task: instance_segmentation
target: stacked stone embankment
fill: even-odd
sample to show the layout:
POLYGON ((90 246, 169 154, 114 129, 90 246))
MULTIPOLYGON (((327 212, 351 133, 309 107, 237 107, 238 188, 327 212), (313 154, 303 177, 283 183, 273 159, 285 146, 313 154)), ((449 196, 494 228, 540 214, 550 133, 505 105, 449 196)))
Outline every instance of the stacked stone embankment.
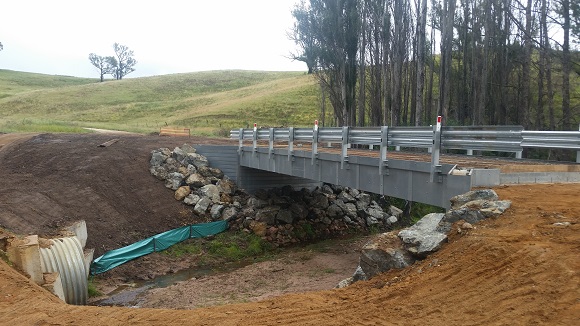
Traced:
POLYGON ((296 243, 337 236, 357 231, 367 231, 372 228, 378 230, 388 230, 397 225, 402 213, 400 209, 386 204, 380 205, 370 194, 354 189, 335 185, 325 184, 314 189, 304 189, 296 190, 289 186, 275 189, 257 191, 253 196, 241 189, 219 169, 210 167, 206 157, 196 152, 195 148, 189 145, 184 145, 173 149, 163 148, 151 151, 150 172, 157 178, 165 182, 165 186, 174 191, 175 199, 190 207, 197 221, 202 222, 222 220, 228 220, 231 229, 251 232, 276 245, 283 246, 296 243))

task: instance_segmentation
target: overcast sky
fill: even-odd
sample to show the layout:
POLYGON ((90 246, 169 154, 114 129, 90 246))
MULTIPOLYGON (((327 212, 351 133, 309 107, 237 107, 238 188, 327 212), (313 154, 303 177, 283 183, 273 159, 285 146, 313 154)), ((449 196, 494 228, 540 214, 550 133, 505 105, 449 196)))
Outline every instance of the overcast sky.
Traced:
POLYGON ((116 42, 127 46, 134 51, 134 58, 138 61, 135 71, 126 77, 138 77, 173 73, 231 69, 279 71, 306 71, 306 64, 285 58, 296 47, 285 35, 292 25, 291 9, 298 0, 178 0, 145 1, 131 0, 6 0, 1 4, 0 19, 0 41, 5 48, 0 53, 0 69, 4 69, 84 77, 98 77, 98 71, 89 63, 88 56, 91 52, 104 56, 114 55, 112 44, 116 42))

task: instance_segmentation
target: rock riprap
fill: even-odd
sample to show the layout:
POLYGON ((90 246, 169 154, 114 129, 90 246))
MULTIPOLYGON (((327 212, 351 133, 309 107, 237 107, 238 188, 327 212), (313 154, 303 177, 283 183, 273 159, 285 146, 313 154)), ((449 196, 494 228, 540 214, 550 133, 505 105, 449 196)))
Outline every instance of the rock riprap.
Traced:
POLYGON ((201 222, 221 220, 228 220, 231 229, 255 233, 268 241, 280 246, 332 237, 356 231, 367 231, 371 228, 385 231, 393 228, 401 218, 402 211, 396 207, 388 205, 379 205, 370 194, 351 188, 328 184, 324 184, 314 189, 304 189, 296 190, 289 186, 273 189, 258 191, 252 196, 241 189, 219 169, 211 167, 207 158, 197 152, 194 147, 187 144, 172 150, 165 147, 151 151, 150 173, 158 179, 163 181, 166 187, 174 192, 175 199, 190 207, 196 221, 201 222))

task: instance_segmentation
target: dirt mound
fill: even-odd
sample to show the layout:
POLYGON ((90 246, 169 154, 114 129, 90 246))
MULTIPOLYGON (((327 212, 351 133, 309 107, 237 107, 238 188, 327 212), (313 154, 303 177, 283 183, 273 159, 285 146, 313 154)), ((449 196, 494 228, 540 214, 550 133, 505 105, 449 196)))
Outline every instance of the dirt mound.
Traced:
MULTIPOLYGON (((449 242, 439 252, 407 269, 386 273, 366 282, 360 282, 343 289, 287 295, 264 301, 191 310, 135 309, 111 307, 83 307, 66 305, 10 268, 4 261, 0 262, 0 324, 27 325, 69 324, 114 325, 136 324, 181 325, 381 325, 459 325, 575 325, 580 317, 580 184, 502 186, 496 190, 501 199, 513 200, 513 206, 501 217, 487 220, 466 233, 452 235, 449 242)), ((0 194, 0 215, 3 225, 17 232, 37 232, 39 227, 48 232, 66 216, 73 220, 82 215, 87 221, 90 235, 100 232, 101 237, 121 233, 120 238, 110 239, 109 246, 124 242, 135 222, 144 223, 153 229, 181 222, 179 213, 181 208, 145 169, 149 151, 156 147, 182 145, 183 140, 150 138, 151 143, 141 140, 149 137, 122 137, 119 143, 128 145, 129 150, 116 145, 103 149, 95 146, 111 138, 106 136, 63 136, 41 135, 23 143, 0 151, 0 176, 2 183, 0 194), (110 156, 109 165, 103 167, 102 158, 110 156), (78 160, 88 155, 93 160, 78 160), (127 171, 120 166, 141 172, 127 171)))
POLYGON ((36 233, 42 235, 52 235, 63 226, 82 219, 86 220, 89 237, 87 247, 96 249, 96 255, 137 241, 161 232, 194 222, 190 209, 173 199, 172 193, 164 187, 163 183, 151 176, 148 170, 151 150, 163 147, 173 148, 185 144, 208 144, 232 143, 226 139, 189 138, 185 137, 176 138, 152 136, 89 134, 80 135, 40 134, 26 140, 21 139, 0 149, 0 179, 2 183, 0 190, 0 227, 21 234, 36 233), (117 142, 108 147, 97 146, 114 138, 119 138, 117 142))

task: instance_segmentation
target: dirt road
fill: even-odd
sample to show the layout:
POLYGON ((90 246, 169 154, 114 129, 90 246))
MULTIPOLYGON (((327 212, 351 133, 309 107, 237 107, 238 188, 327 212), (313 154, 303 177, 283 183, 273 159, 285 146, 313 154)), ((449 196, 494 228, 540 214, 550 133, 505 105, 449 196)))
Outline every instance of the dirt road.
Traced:
MULTIPOLYGON (((404 270, 393 271, 343 289, 286 295, 262 301, 189 310, 135 309, 112 307, 82 307, 66 305, 10 268, 4 261, 0 261, 0 324, 7 325, 244 325, 540 325, 576 325, 580 316, 580 184, 550 184, 510 186, 496 189, 500 198, 513 200, 513 206, 501 217, 483 222, 468 234, 452 234, 449 243, 433 256, 404 270)), ((86 160, 78 158, 109 156, 112 151, 98 153, 96 144, 107 140, 106 136, 88 137, 42 135, 0 152, 0 179, 2 183, 0 194, 0 215, 3 224, 8 219, 14 220, 12 229, 32 230, 32 224, 50 231, 53 219, 71 211, 88 212, 96 221, 87 224, 108 229, 126 231, 122 226, 136 222, 128 217, 154 208, 146 200, 155 201, 167 215, 152 223, 164 226, 180 222, 171 214, 180 213, 173 200, 164 201, 165 193, 140 189, 152 178, 141 178, 145 174, 123 175, 120 171, 121 161, 130 161, 135 170, 148 163, 145 154, 151 149, 161 147, 159 143, 138 146, 134 149, 115 152, 120 158, 104 168, 97 158, 86 160), (103 205, 112 210, 110 214, 102 215, 103 205), (68 142, 76 150, 65 151, 68 142), (65 160, 58 161, 54 158, 70 158, 70 164, 65 160), (49 214, 38 208, 45 204, 49 214), (139 205, 131 206, 131 201, 139 201, 139 205), (53 204, 60 208, 49 212, 53 204)), ((199 289, 193 286, 182 288, 183 298, 177 291, 171 293, 175 300, 186 300, 188 294, 199 289)), ((183 140, 161 140, 168 145, 181 145, 183 140)))

